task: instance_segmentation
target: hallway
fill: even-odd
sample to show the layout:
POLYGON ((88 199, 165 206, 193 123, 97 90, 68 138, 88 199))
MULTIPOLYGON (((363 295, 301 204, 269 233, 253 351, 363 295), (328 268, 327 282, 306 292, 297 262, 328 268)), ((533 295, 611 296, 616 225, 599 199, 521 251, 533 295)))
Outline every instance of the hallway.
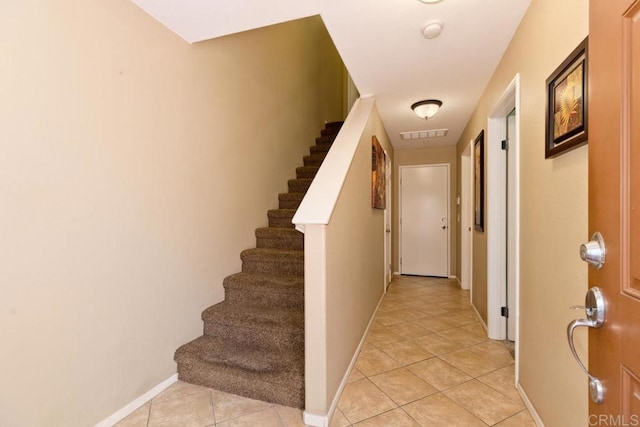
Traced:
MULTIPOLYGON (((331 422, 330 427, 361 426, 495 426, 510 427, 535 425, 513 387, 513 358, 503 343, 490 341, 468 304, 470 292, 461 290, 454 280, 402 276, 395 277, 388 290, 331 422)), ((144 405, 117 425, 121 427, 145 427, 168 426, 193 427, 220 426, 302 426, 302 411, 252 400, 189 384, 178 382, 144 405)))
POLYGON ((412 276, 396 276, 388 289, 357 363, 346 387, 331 425, 338 427, 353 425, 364 426, 535 426, 514 387, 514 359, 503 343, 489 340, 474 311, 469 306, 469 291, 462 291, 456 281, 412 276))

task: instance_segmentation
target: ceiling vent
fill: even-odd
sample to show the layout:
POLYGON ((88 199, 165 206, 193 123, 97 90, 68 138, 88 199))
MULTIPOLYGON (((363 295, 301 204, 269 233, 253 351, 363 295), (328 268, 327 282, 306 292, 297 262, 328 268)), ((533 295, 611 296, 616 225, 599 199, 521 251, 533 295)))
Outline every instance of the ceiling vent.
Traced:
POLYGON ((448 132, 448 129, 435 129, 431 130, 427 130, 408 132, 402 132, 400 133, 402 140, 422 139, 429 138, 434 138, 447 136, 448 132))

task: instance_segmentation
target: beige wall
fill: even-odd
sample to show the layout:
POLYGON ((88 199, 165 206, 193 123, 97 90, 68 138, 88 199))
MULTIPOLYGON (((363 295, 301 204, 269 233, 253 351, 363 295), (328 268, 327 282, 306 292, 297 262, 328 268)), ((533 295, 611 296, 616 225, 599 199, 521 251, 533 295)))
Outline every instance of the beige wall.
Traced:
POLYGON ((2 128, 0 166, 0 241, 2 296, 0 300, 0 364, 6 368, 0 389, 0 426, 86 426, 95 424, 176 372, 173 351, 202 332, 201 310, 223 298, 222 278, 240 270, 239 251, 254 245, 254 228, 266 225, 266 210, 277 206, 277 192, 283 192, 325 120, 342 119, 342 70, 320 18, 311 18, 189 46, 127 0, 59 1, 32 0, 2 4, 0 85, 2 128))
POLYGON ((457 244, 457 235, 458 231, 455 225, 457 221, 456 196, 457 196, 456 190, 458 178, 456 155, 456 146, 446 146, 440 147, 396 150, 393 168, 393 212, 396 213, 393 218, 393 272, 399 272, 399 260, 400 254, 399 247, 400 233, 399 220, 399 205, 400 183, 399 168, 403 166, 437 164, 450 164, 450 206, 449 210, 450 214, 449 222, 450 226, 450 254, 449 258, 450 270, 450 275, 460 275, 456 274, 457 244))
MULTIPOLYGON (((544 160, 545 80, 588 33, 588 4, 581 0, 534 0, 531 5, 480 101, 458 145, 458 152, 487 125, 487 117, 517 72, 521 76, 520 181, 520 219, 521 225, 520 256, 520 382, 546 426, 581 426, 587 424, 587 381, 570 354, 566 339, 566 324, 579 314, 569 310, 569 306, 583 301, 587 286, 587 267, 579 260, 578 247, 587 237, 587 148, 583 147, 552 160, 544 160)), ((474 295, 486 282, 486 272, 476 262, 486 264, 486 240, 476 232, 474 246, 474 295)), ((580 352, 586 358, 586 337, 582 334, 577 344, 580 352)))

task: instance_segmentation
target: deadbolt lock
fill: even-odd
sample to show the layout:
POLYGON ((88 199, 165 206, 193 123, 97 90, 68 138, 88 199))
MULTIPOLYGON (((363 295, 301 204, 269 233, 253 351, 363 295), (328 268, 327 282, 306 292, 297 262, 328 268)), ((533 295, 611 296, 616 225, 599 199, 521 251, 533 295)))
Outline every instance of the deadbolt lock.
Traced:
POLYGON ((606 255, 606 247, 602 235, 597 231, 592 237, 591 241, 585 243, 580 246, 580 255, 581 259, 598 269, 602 268, 604 266, 606 255))

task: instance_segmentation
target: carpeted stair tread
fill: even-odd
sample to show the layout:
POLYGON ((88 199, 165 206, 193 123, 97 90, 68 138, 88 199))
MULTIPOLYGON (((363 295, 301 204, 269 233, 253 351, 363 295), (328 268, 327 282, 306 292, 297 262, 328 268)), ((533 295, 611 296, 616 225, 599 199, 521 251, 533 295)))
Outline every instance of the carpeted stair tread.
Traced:
POLYGON ((248 279, 254 286, 268 287, 297 288, 303 289, 304 285, 304 279, 297 277, 274 277, 240 272, 227 276, 224 280, 224 285, 245 284, 248 279))
POLYGON ((304 166, 320 166, 326 156, 325 154, 315 153, 313 154, 308 156, 304 156, 303 160, 304 164, 304 166))
POLYGON ((273 288, 278 288, 299 290, 304 289, 304 278, 296 277, 276 277, 240 272, 227 277, 224 280, 225 287, 239 286, 244 287, 273 288))
POLYGON ((302 372, 299 359, 288 353, 282 354, 275 349, 264 346, 247 346, 243 344, 221 340, 219 338, 207 336, 202 336, 180 348, 176 357, 180 357, 182 353, 190 353, 206 363, 219 365, 236 367, 243 370, 254 372, 263 372, 268 373, 282 371, 295 371, 302 372))
POLYGON ((299 308, 252 306, 251 310, 247 307, 231 304, 222 306, 233 308, 225 311, 203 311, 203 335, 208 336, 213 336, 223 340, 249 346, 267 346, 281 351, 304 352, 304 320, 299 308), (290 312, 295 309, 300 314, 278 317, 265 314, 283 311, 290 312), (232 317, 230 313, 237 313, 232 317), (240 312, 244 317, 236 312, 240 312))
POLYGON ((328 135, 326 136, 321 136, 316 138, 315 141, 316 145, 331 145, 335 140, 337 136, 338 135, 328 135))
POLYGON ((317 166, 302 166, 304 167, 300 167, 296 168, 296 177, 299 179, 307 178, 309 179, 313 179, 317 173, 319 169, 319 167, 317 166))
POLYGON ((296 226, 291 222, 294 216, 297 209, 277 209, 275 210, 269 210, 267 214, 269 227, 286 228, 293 228, 296 226))
POLYGON ((289 250, 304 250, 304 234, 298 231, 294 228, 282 227, 265 227, 256 229, 255 234, 258 248, 280 249, 289 250))
POLYGON ((248 306, 284 307, 289 308, 300 309, 304 304, 304 278, 300 277, 277 277, 246 273, 237 273, 224 279, 225 299, 230 305, 242 304, 248 306))
MULTIPOLYGON (((303 307, 286 308, 282 307, 267 307, 256 305, 247 305, 239 306, 226 301, 210 307, 203 311, 201 317, 205 324, 204 333, 209 336, 218 335, 220 325, 226 327, 232 331, 234 327, 246 332, 230 337, 230 341, 243 342, 249 342, 256 346, 256 340, 248 335, 252 334, 256 337, 273 338, 269 344, 273 347, 281 347, 280 343, 290 335, 303 335, 304 316, 303 307)), ((286 345, 293 344, 286 341, 286 345)))
MULTIPOLYGON (((178 364, 178 378, 183 381, 234 394, 291 407, 304 408, 304 357, 302 352, 299 357, 288 359, 289 365, 280 370, 269 372, 251 370, 228 364, 207 361, 202 355, 211 352, 216 346, 216 342, 210 343, 206 337, 201 337, 179 348, 176 352, 174 358, 178 364)), ((284 352, 279 355, 283 357, 284 352)))
POLYGON ((303 178, 298 179, 292 179, 288 181, 288 187, 290 192, 297 193, 306 193, 312 183, 313 179, 303 178))
POLYGON ((285 250, 269 249, 255 248, 251 248, 242 251, 240 255, 242 260, 248 259, 249 257, 258 259, 262 259, 266 260, 268 259, 292 257, 296 259, 304 260, 304 251, 298 250, 285 250))
POLYGON ((310 150, 310 154, 312 154, 328 153, 332 145, 333 144, 322 144, 318 145, 312 146, 308 149, 310 150))
POLYGON ((258 248, 246 249, 241 253, 242 267, 242 272, 263 274, 277 276, 304 276, 304 251, 300 250, 287 250, 258 248))
POLYGON ((274 209, 268 211, 268 215, 271 217, 278 218, 289 218, 294 216, 296 211, 296 209, 274 209))
POLYGON ((326 128, 321 130, 321 135, 324 136, 336 135, 339 133, 340 129, 341 128, 326 128))
POLYGON ((296 210, 299 206, 305 195, 305 193, 282 193, 278 195, 279 205, 280 209, 292 209, 296 210))
POLYGON ((325 123, 325 128, 328 129, 339 129, 343 126, 344 122, 345 121, 332 121, 334 122, 329 122, 325 123))

